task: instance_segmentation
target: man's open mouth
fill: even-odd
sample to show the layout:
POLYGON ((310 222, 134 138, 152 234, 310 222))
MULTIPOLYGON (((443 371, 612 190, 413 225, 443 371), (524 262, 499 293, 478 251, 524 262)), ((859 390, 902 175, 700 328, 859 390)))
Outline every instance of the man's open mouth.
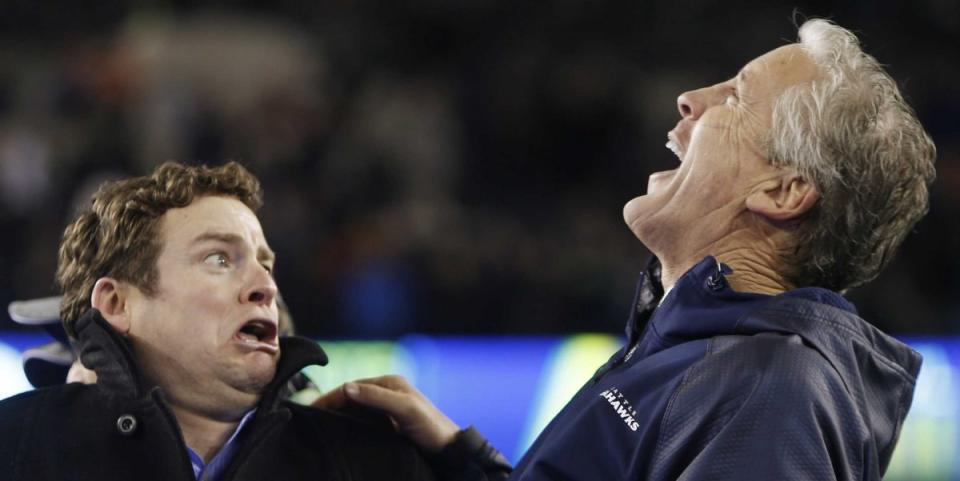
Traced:
POLYGON ((682 163, 684 151, 681 145, 677 139, 673 136, 671 132, 668 136, 668 141, 665 146, 675 154, 682 163))
POLYGON ((271 321, 255 319, 247 322, 237 331, 234 337, 243 342, 250 343, 263 343, 273 345, 277 345, 278 341, 277 338, 278 332, 277 325, 271 321))

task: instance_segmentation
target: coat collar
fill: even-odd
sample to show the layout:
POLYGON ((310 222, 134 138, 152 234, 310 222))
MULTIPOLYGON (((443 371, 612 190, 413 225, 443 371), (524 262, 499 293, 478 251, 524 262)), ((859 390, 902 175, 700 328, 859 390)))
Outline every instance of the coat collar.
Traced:
POLYGON ((139 368, 130 345, 122 335, 112 328, 97 309, 90 309, 75 322, 77 337, 74 344, 78 357, 84 366, 96 372, 98 387, 112 393, 131 398, 140 398, 146 395, 148 387, 142 372, 139 368))
POLYGON ((651 255, 644 270, 640 273, 636 288, 631 310, 626 329, 627 344, 632 345, 639 339, 645 326, 664 294, 661 278, 661 266, 659 260, 656 256, 651 255))
MULTIPOLYGON (((97 309, 90 309, 76 321, 77 339, 75 343, 78 354, 84 365, 97 372, 97 385, 106 391, 130 398, 138 398, 146 396, 151 387, 142 372, 128 340, 111 327, 97 309)), ((326 365, 328 361, 326 354, 318 344, 306 338, 291 336, 280 339, 281 355, 274 378, 264 390, 259 406, 260 409, 275 407, 279 401, 287 380, 308 365, 326 365)))
POLYGON ((780 299, 800 299, 830 306, 856 315, 856 308, 841 295, 826 289, 814 287, 794 289, 775 296, 733 290, 726 277, 734 271, 713 256, 706 256, 681 276, 670 291, 665 294, 661 281, 661 267, 658 259, 653 255, 641 274, 633 304, 634 308, 627 325, 626 333, 631 345, 640 339, 646 330, 652 331, 645 339, 645 343, 650 342, 656 345, 644 347, 643 351, 656 351, 680 342, 719 335, 733 333, 739 320, 748 312, 780 299))

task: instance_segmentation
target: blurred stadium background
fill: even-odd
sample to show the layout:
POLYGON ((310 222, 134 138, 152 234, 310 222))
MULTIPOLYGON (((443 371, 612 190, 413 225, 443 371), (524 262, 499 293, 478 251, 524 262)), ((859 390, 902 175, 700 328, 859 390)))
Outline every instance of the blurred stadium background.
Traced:
MULTIPOLYGON (((13 0, 0 5, 0 303, 53 294, 57 244, 63 228, 103 179, 144 173, 166 159, 205 164, 238 159, 263 179, 267 202, 260 214, 270 243, 279 254, 277 278, 301 333, 315 338, 394 339, 407 334, 547 336, 557 342, 579 332, 620 333, 636 276, 648 254, 621 222, 622 203, 645 190, 647 174, 676 162, 662 144, 678 117, 674 100, 680 92, 729 78, 744 62, 796 37, 791 12, 828 17, 859 33, 868 51, 888 66, 938 145, 938 173, 929 214, 908 238, 898 258, 875 283, 849 294, 865 317, 887 332, 932 343, 945 354, 927 355, 928 388, 941 415, 951 415, 952 429, 917 436, 926 445, 960 449, 957 425, 957 350, 948 340, 960 332, 960 222, 960 120, 960 3, 949 0, 766 1, 573 1, 414 0, 248 1, 37 2, 13 0)), ((2 313, 0 330, 18 339, 31 337, 2 313)), ((535 396, 532 385, 520 384, 511 389, 535 396)), ((933 454, 901 443, 900 452, 933 454)))

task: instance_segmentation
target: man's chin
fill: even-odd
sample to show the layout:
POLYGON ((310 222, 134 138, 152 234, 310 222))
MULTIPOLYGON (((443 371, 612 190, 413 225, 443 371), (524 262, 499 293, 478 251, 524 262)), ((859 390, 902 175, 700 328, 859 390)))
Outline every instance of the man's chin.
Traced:
POLYGON ((644 221, 650 214, 650 202, 651 200, 649 195, 643 195, 634 198, 627 202, 623 209, 623 217, 626 224, 638 239, 643 240, 642 234, 644 221))
POLYGON ((652 245, 662 241, 667 227, 671 223, 663 216, 667 201, 660 196, 652 195, 645 195, 633 199, 624 206, 624 221, 633 233, 647 248, 652 249, 652 245))
POLYGON ((650 175, 648 179, 647 193, 632 199, 625 204, 623 211, 623 217, 626 224, 640 240, 644 242, 644 226, 650 218, 666 204, 668 197, 672 195, 669 187, 680 168, 671 170, 656 172, 650 175))
POLYGON ((264 354, 255 359, 248 359, 243 369, 242 379, 237 386, 242 391, 253 394, 259 394, 272 381, 276 374, 276 358, 264 354))

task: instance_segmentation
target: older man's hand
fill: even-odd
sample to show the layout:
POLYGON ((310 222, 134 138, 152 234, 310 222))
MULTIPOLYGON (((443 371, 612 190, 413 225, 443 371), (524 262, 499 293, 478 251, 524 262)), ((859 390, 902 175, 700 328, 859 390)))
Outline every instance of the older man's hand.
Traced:
POLYGON ((453 441, 460 428, 402 376, 390 375, 381 377, 358 380, 346 383, 328 392, 314 402, 313 406, 333 410, 344 408, 353 404, 374 408, 385 412, 391 419, 398 432, 428 453, 437 453, 453 441))

